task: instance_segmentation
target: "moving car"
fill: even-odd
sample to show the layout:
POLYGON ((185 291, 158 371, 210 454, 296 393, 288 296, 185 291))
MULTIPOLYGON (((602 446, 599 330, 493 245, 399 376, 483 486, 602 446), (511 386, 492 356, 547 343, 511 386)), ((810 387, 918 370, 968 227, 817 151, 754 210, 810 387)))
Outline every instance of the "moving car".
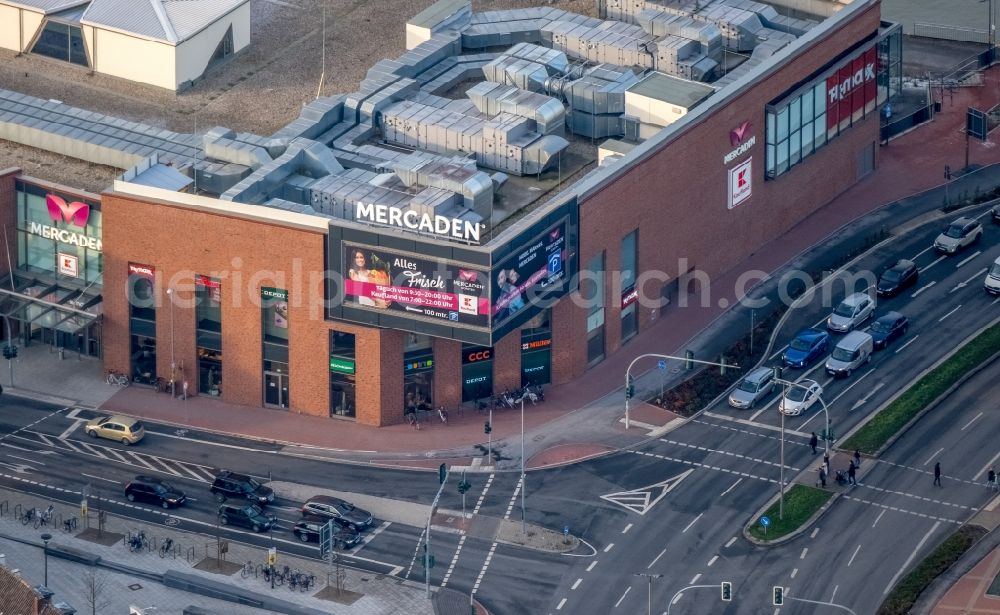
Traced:
POLYGON ((908 330, 909 322, 906 316, 898 312, 891 311, 876 319, 868 329, 868 333, 872 336, 875 350, 879 350, 887 347, 891 342, 905 334, 908 330))
POLYGON ((729 397, 729 406, 740 409, 750 409, 759 401, 772 393, 775 387, 774 378, 774 370, 766 367, 761 367, 752 371, 740 381, 729 397))
POLYGON ((1000 294, 1000 257, 998 257, 992 264, 986 276, 984 283, 985 290, 989 293, 995 295, 1000 294))
POLYGON ((256 532, 267 531, 276 521, 275 517, 264 513, 259 506, 251 504, 221 504, 218 510, 218 518, 221 525, 237 525, 249 528, 256 532))
POLYGON ((103 438, 118 441, 127 446, 139 442, 145 435, 143 423, 136 419, 121 415, 112 415, 94 418, 87 423, 84 429, 86 434, 93 438, 103 438))
POLYGON ((884 272, 877 283, 876 290, 878 295, 890 297, 895 295, 903 290, 916 284, 919 276, 918 268, 914 262, 905 259, 901 259, 895 264, 884 272))
POLYGON ((818 329, 807 328, 798 332, 795 337, 789 344, 783 355, 783 362, 787 367, 802 368, 809 365, 826 353, 830 337, 829 333, 818 329))
MULTIPOLYGON (((293 533, 301 542, 319 541, 321 530, 331 518, 314 515, 307 515, 294 524, 293 533)), ((335 522, 333 540, 341 549, 348 549, 358 544, 361 540, 361 534, 352 528, 340 525, 335 522)))
POLYGON ((167 509, 180 506, 187 500, 183 491, 179 490, 170 483, 151 476, 140 475, 125 484, 125 494, 127 499, 132 502, 141 501, 152 503, 167 509))
POLYGON ((954 254, 959 250, 976 242, 982 237, 983 230, 979 222, 975 219, 963 217, 957 219, 950 224, 948 228, 935 239, 934 246, 938 251, 948 254, 954 254))
POLYGON ((827 328, 836 332, 849 332, 872 316, 874 312, 875 302, 868 294, 862 292, 849 295, 837 306, 827 320, 827 328))
POLYGON ((873 345, 873 338, 870 334, 860 331, 852 331, 838 342, 826 363, 825 368, 826 372, 834 377, 841 376, 850 376, 854 370, 870 361, 873 345))
POLYGON ((328 518, 332 518, 342 525, 350 527, 360 532, 373 525, 373 516, 367 511, 356 507, 348 502, 332 496, 319 495, 311 498, 302 505, 302 515, 316 515, 328 518))
POLYGON ((244 499, 263 506, 274 501, 274 491, 263 485, 258 481, 249 476, 232 472, 224 469, 216 477, 210 489, 219 503, 223 502, 230 498, 244 499))
POLYGON ((795 416, 800 415, 812 407, 822 393, 822 387, 816 382, 812 380, 803 380, 797 383, 802 386, 790 387, 787 392, 783 397, 779 405, 779 411, 789 416, 795 416))

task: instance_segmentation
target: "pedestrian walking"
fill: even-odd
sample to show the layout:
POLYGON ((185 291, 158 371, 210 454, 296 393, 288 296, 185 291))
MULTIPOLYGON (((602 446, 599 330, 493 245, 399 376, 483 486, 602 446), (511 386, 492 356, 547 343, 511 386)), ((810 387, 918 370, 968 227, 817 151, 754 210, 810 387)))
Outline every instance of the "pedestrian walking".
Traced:
POLYGON ((818 438, 815 432, 812 432, 809 444, 812 450, 812 454, 815 455, 817 451, 818 438))
POLYGON ((830 459, 828 454, 824 452, 824 456, 823 463, 827 476, 831 475, 830 474, 830 459))
POLYGON ((934 485, 941 487, 942 486, 941 481, 941 473, 940 462, 936 462, 934 469, 934 485))
POLYGON ((857 485, 856 476, 856 467, 854 464, 853 459, 850 463, 848 470, 849 483, 852 485, 857 485))
POLYGON ((987 480, 987 486, 991 491, 995 491, 998 489, 997 482, 997 476, 995 470, 991 467, 989 470, 987 480))
POLYGON ((819 477, 818 481, 820 487, 825 488, 826 484, 827 475, 824 466, 820 465, 818 469, 818 477, 819 477))
POLYGON ((857 468, 860 468, 861 459, 860 450, 856 449, 854 453, 854 463, 857 468))

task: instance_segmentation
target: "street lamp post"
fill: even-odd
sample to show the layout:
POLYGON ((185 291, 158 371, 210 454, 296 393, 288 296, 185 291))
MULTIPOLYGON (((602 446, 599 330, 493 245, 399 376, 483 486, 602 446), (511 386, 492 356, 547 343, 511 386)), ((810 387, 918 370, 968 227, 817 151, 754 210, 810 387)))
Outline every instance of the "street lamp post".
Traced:
POLYGON ((524 417, 524 394, 521 398, 521 508, 522 534, 526 534, 525 521, 525 497, 526 485, 525 462, 525 440, 524 417))
POLYGON ((170 383, 172 400, 175 396, 175 392, 176 366, 174 350, 174 312, 173 289, 167 289, 168 300, 170 304, 170 346, 171 372, 170 383))
POLYGON ((658 579, 663 578, 663 574, 638 573, 633 576, 645 577, 648 581, 647 604, 647 611, 648 615, 652 615, 651 602, 651 585, 653 579, 658 579))
MULTIPOLYGON (((785 486, 784 473, 785 466, 784 457, 784 432, 785 414, 779 402, 779 414, 781 415, 780 458, 779 513, 779 519, 783 519, 783 510, 785 486)), ((826 437, 824 437, 824 446, 826 455, 829 456, 830 444, 832 437, 832 428, 827 405, 821 395, 817 395, 817 399, 820 403, 825 415, 826 423, 826 437)), ((783 399, 787 397, 789 387, 808 388, 798 382, 794 382, 778 378, 774 378, 775 382, 784 386, 783 399)))
POLYGON ((44 583, 45 587, 48 587, 48 568, 47 564, 48 548, 48 542, 52 539, 52 535, 48 533, 44 533, 39 537, 43 540, 44 546, 44 583))
POLYGON ((739 369, 739 365, 698 360, 686 357, 678 357, 670 355, 650 353, 640 355, 633 359, 626 370, 625 381, 626 394, 625 405, 625 428, 630 429, 630 396, 627 392, 631 382, 631 370, 640 359, 654 357, 662 359, 670 359, 705 365, 716 366, 724 368, 732 368, 739 369))

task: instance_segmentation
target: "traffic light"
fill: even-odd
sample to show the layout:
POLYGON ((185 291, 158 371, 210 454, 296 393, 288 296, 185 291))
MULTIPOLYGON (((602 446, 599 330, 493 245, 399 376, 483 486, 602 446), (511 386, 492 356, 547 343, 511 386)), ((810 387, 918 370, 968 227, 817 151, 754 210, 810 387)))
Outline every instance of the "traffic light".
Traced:
POLYGON ((490 423, 491 422, 487 421, 484 424, 484 434, 488 435, 492 432, 492 428, 490 423))
POLYGON ((631 399, 635 393, 634 377, 630 373, 628 376, 628 383, 625 389, 625 394, 626 400, 631 399))
POLYGON ((773 600, 772 602, 774 606, 779 606, 783 605, 783 587, 779 586, 773 586, 773 600))
POLYGON ((694 363, 690 360, 694 358, 694 352, 690 350, 685 350, 685 370, 692 370, 694 367, 694 363))
POLYGON ((445 463, 439 464, 439 484, 443 484, 447 477, 447 467, 445 463))
POLYGON ((732 601, 732 583, 727 581, 721 583, 721 601, 728 602, 732 601))
POLYGON ((3 354, 4 358, 9 360, 13 359, 17 357, 17 346, 8 344, 4 346, 3 350, 3 354))

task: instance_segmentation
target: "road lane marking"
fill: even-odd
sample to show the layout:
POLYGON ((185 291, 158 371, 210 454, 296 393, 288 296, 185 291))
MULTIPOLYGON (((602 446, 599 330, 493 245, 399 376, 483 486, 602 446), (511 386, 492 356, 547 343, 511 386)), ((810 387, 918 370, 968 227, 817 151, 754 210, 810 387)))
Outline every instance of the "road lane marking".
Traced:
POLYGON ((924 536, 917 545, 913 551, 901 567, 892 578, 883 592, 883 595, 888 594, 895 584, 897 580, 909 566, 916 556, 918 552, 940 525, 940 521, 936 521, 932 527, 924 536))
MULTIPOLYGON (((753 422, 746 419, 739 419, 707 411, 703 411, 703 416, 736 423, 777 432, 781 431, 780 427, 762 423, 753 422)), ((789 434, 801 437, 806 439, 810 438, 811 434, 787 428, 785 430, 786 437, 789 434)))
POLYGON ((851 407, 850 411, 854 410, 868 402, 871 397, 882 388, 885 386, 885 382, 880 382, 869 390, 869 392, 862 398, 855 402, 855 404, 851 407))
POLYGON ((941 448, 940 448, 935 452, 925 461, 923 465, 926 466, 939 454, 944 451, 944 447, 943 447, 941 448))
POLYGON ((702 512, 689 523, 682 531, 682 533, 686 533, 699 519, 703 516, 704 512, 702 512))
POLYGON ((794 568, 791 573, 790 576, 790 578, 794 579, 796 577, 798 570, 798 568, 794 568))
POLYGON ((629 586, 615 604, 615 608, 616 608, 620 605, 627 595, 631 589, 629 586))
POLYGON ((938 320, 938 322, 942 322, 961 308, 963 306, 960 304, 947 313, 938 320))
POLYGON ((586 572, 590 572, 596 566, 597 562, 597 560, 595 560, 590 563, 586 569, 586 572))
POLYGON ((819 531, 819 529, 821 528, 817 527, 811 532, 810 537, 812 539, 814 539, 817 535, 819 531))
POLYGON ((946 255, 941 255, 935 260, 922 268, 918 269, 918 273, 923 273, 927 270, 940 262, 946 258, 946 255))
POLYGON ((613 548, 614 544, 615 543, 610 543, 604 548, 603 552, 607 553, 608 552, 613 548))
MULTIPOLYGON (((721 424, 708 422, 701 419, 692 419, 691 422, 698 423, 718 429, 728 430, 747 435, 765 439, 769 439, 780 442, 780 438, 766 434, 758 433, 754 431, 743 429, 721 424)), ((794 440, 786 437, 785 440, 786 445, 796 445, 806 447, 810 446, 806 441, 800 442, 794 440)), ((809 434, 804 434, 804 441, 809 439, 809 434)), ((751 423, 756 426, 762 425, 757 423, 751 423)), ((785 434, 788 435, 788 429, 785 434)))
POLYGON ((919 336, 919 334, 915 335, 914 335, 911 339, 901 346, 894 351, 894 354, 897 354, 901 352, 908 346, 914 342, 919 336))
POLYGON ((663 549, 654 559, 647 567, 647 569, 649 569, 666 553, 666 549, 663 549))
POLYGON ((859 551, 860 551, 861 545, 859 544, 856 549, 849 561, 847 565, 849 567, 851 566, 859 551))
POLYGON ((988 268, 984 267, 976 273, 969 278, 962 282, 958 284, 950 290, 949 289, 949 294, 959 290, 968 286, 968 284, 988 271, 988 268))
MULTIPOLYGON (((705 451, 705 452, 719 454, 746 460, 759 464, 771 465, 780 468, 780 464, 762 459, 747 456, 722 450, 709 448, 663 438, 659 440, 665 443, 688 448, 692 448, 705 451)), ((797 471, 799 468, 791 468, 797 471)))
POLYGON ((80 444, 92 454, 99 457, 104 459, 108 459, 107 455, 102 452, 93 446, 89 444, 80 442, 80 444))
POLYGON ((702 574, 698 573, 693 577, 689 583, 689 585, 693 585, 697 583, 697 581, 701 578, 702 574))
POLYGON ((968 428, 971 424, 981 417, 984 413, 981 411, 972 419, 964 426, 962 427, 960 431, 963 431, 968 428))
POLYGON ((885 513, 886 511, 883 509, 879 514, 875 520, 872 525, 872 528, 874 528, 885 513))
POLYGON ((622 531, 621 533, 624 534, 628 532, 633 526, 632 522, 631 524, 630 522, 622 531))
POLYGON ((681 592, 676 595, 672 601, 671 604, 672 605, 676 604, 681 598, 683 596, 683 592, 681 592))
POLYGON ((94 479, 116 484, 120 484, 119 481, 111 479, 104 477, 92 475, 91 474, 81 473, 84 476, 94 479))
POLYGON ((707 566, 711 567, 717 560, 719 556, 718 555, 714 555, 709 561, 707 565, 707 566))
MULTIPOLYGON (((749 420, 752 422, 756 420, 761 414, 768 410, 773 403, 773 400, 772 403, 767 404, 751 415, 749 420)), ((780 394, 779 397, 780 400, 780 394)))
POLYGON ((559 603, 557 607, 556 606, 556 610, 561 610, 564 605, 567 601, 566 597, 565 599, 564 597, 559 603))
POLYGON ((139 454, 132 452, 128 452, 129 456, 136 460, 139 463, 151 470, 156 471, 156 468, 155 468, 143 459, 141 457, 139 454))
POLYGON ((956 269, 961 267, 982 253, 983 251, 979 250, 967 257, 961 261, 956 265, 956 269))
POLYGON ((771 483, 777 483, 777 479, 768 478, 742 472, 696 462, 652 453, 636 451, 630 451, 635 454, 647 456, 680 463, 695 467, 699 467, 718 471, 728 473, 733 475, 746 477, 771 483))
POLYGON ((738 537, 734 536, 725 544, 725 548, 729 548, 730 547, 736 542, 737 538, 738 537))
POLYGON ((113 449, 109 448, 105 451, 116 458, 116 460, 122 463, 129 464, 128 460, 120 453, 113 449))
POLYGON ((962 521, 920 513, 906 509, 887 505, 872 501, 863 499, 848 495, 843 495, 845 499, 862 503, 878 507, 887 510, 908 514, 913 516, 922 517, 942 522, 958 525, 962 525, 962 521))
POLYGON ((7 453, 6 455, 13 458, 28 462, 33 465, 45 466, 46 464, 41 462, 36 459, 30 459, 22 457, 7 453))
POLYGON ((990 468, 994 466, 994 464, 1000 456, 1000 451, 974 476, 974 482, 978 482, 981 476, 990 468))
POLYGON ((808 547, 804 547, 800 555, 800 560, 805 558, 808 551, 808 547))
POLYGON ((834 588, 829 601, 832 603, 834 600, 836 596, 836 594, 839 588, 839 585, 836 585, 834 588))
POLYGON ((911 294, 911 298, 915 298, 925 291, 934 286, 938 282, 932 281, 911 294))
POLYGON ((934 249, 934 248, 933 244, 915 255, 909 259, 907 260, 915 261, 916 259, 929 251, 934 249))
POLYGON ((573 584, 571 587, 571 590, 576 590, 578 586, 582 583, 583 578, 578 578, 573 584))
POLYGON ((740 478, 732 485, 719 496, 720 497, 727 495, 730 492, 744 479, 740 478))
POLYGON ((467 535, 464 534, 460 536, 458 544, 448 569, 443 578, 440 587, 445 588, 451 577, 457 564, 459 557, 464 545, 467 535))
POLYGON ((79 426, 86 421, 83 419, 78 419, 58 436, 58 440, 64 440, 70 436, 79 426))

